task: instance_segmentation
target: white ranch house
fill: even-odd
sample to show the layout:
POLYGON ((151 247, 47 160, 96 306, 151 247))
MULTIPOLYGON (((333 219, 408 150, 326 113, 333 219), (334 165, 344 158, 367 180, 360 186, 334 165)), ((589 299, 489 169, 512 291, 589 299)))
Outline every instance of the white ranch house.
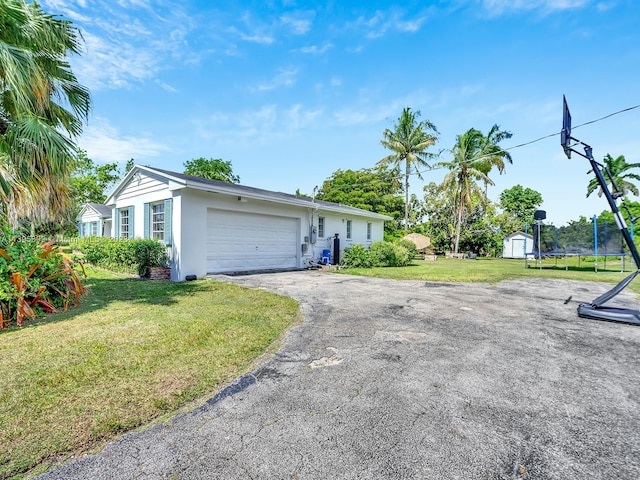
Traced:
POLYGON ((112 226, 112 209, 105 205, 94 203, 89 203, 84 205, 76 218, 78 229, 78 233, 80 237, 99 236, 110 237, 112 226))
POLYGON ((332 259, 335 234, 340 240, 340 259, 344 249, 355 243, 368 246, 374 242, 383 240, 384 221, 391 220, 391 217, 339 204, 192 176, 160 169, 136 165, 126 175, 105 202, 112 212, 112 236, 118 238, 154 238, 166 243, 170 255, 171 277, 173 281, 183 281, 188 274, 200 277, 210 273, 238 272, 271 269, 293 269, 304 268, 315 262, 320 262, 327 252, 332 259))

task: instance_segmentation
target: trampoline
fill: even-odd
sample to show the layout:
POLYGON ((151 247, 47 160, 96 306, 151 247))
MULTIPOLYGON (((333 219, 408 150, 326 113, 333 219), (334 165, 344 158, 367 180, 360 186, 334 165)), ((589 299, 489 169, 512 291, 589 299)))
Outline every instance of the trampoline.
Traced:
POLYGON ((538 223, 525 226, 525 233, 532 235, 534 239, 533 244, 525 242, 525 268, 531 268, 531 259, 534 259, 535 266, 542 268, 542 259, 551 258, 555 260, 554 267, 558 267, 558 261, 563 258, 566 271, 570 268, 569 261, 571 257, 577 258, 577 265, 579 269, 585 257, 593 258, 594 272, 601 266, 603 270, 607 270, 607 260, 616 259, 615 265, 620 266, 621 272, 625 271, 626 265, 632 266, 631 255, 625 244, 624 239, 615 223, 604 220, 598 220, 596 216, 592 216, 591 223, 583 222, 573 222, 567 226, 559 227, 538 223))

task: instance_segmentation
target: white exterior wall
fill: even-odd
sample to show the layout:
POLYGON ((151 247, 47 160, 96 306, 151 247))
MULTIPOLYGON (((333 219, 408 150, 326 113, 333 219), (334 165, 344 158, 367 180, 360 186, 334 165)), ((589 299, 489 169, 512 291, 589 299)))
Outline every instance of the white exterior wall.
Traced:
POLYGON ((325 217, 325 233, 324 237, 319 237, 316 246, 317 255, 313 258, 318 260, 318 255, 321 255, 323 249, 331 249, 331 262, 334 258, 333 245, 336 232, 340 241, 340 259, 342 259, 344 250, 354 244, 361 244, 368 248, 372 243, 383 240, 384 236, 384 222, 380 220, 348 214, 344 214, 319 210, 316 214, 315 221, 316 226, 318 223, 317 217, 325 217), (351 239, 347 239, 347 222, 349 219, 352 223, 351 234, 351 239), (367 224, 371 222, 371 239, 367 239, 367 224))
MULTIPOLYGON (((173 194, 169 189, 168 182, 158 178, 154 178, 148 174, 141 172, 139 176, 135 176, 126 187, 118 196, 116 202, 115 209, 122 209, 131 206, 135 208, 134 214, 133 231, 130 230, 130 238, 144 238, 144 204, 172 198, 173 194)), ((118 237, 119 233, 114 230, 112 234, 113 237, 118 237)), ((115 219, 115 211, 112 211, 112 218, 115 219)))
MULTIPOLYGON (((102 223, 102 218, 99 213, 94 210, 90 208, 85 208, 80 218, 80 222, 84 224, 84 228, 88 228, 88 224, 96 222, 98 223, 97 232, 97 236, 102 236, 103 226, 102 228, 103 221, 102 223)), ((83 236, 89 236, 89 232, 84 231, 83 236)))
MULTIPOLYGON (((172 245, 168 249, 168 253, 171 261, 172 273, 172 280, 178 280, 176 264, 179 257, 176 255, 179 250, 176 246, 175 233, 177 230, 175 224, 179 222, 177 212, 175 195, 179 197, 179 191, 175 192, 170 190, 169 182, 160 178, 155 178, 148 174, 141 172, 139 176, 135 176, 122 192, 117 197, 115 206, 112 209, 112 219, 116 218, 115 210, 126 208, 132 206, 134 207, 134 214, 133 223, 129 228, 129 238, 144 238, 144 204, 173 198, 172 215, 172 228, 174 233, 172 236, 172 245)), ((116 229, 116 223, 114 220, 109 229, 112 237, 117 238, 119 233, 116 229)))

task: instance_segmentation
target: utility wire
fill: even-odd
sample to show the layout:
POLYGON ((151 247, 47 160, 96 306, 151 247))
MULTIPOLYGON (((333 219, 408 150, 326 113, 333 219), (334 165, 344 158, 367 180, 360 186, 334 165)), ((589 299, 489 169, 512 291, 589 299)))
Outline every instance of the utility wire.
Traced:
MULTIPOLYGON (((608 114, 604 116, 572 127, 572 130, 588 125, 600 122, 616 115, 640 108, 640 104, 634 106, 628 107, 618 111, 608 114)), ((501 151, 506 152, 536 143, 540 141, 560 135, 562 132, 556 132, 519 144, 502 149, 501 151)), ((432 171, 440 170, 446 168, 443 166, 438 167, 433 167, 423 170, 416 171, 416 173, 423 174, 432 171)), ((347 188, 351 189, 355 186, 363 186, 368 183, 363 183, 361 184, 352 184, 347 187, 342 187, 346 190, 347 188)), ((481 156, 474 160, 474 161, 483 159, 485 156, 481 156)), ((396 178, 400 180, 404 178, 404 175, 401 175, 396 178)), ((333 189, 341 189, 335 187, 333 189)), ((439 152, 442 153, 443 149, 439 152)), ((493 155, 487 155, 487 157, 493 155)))

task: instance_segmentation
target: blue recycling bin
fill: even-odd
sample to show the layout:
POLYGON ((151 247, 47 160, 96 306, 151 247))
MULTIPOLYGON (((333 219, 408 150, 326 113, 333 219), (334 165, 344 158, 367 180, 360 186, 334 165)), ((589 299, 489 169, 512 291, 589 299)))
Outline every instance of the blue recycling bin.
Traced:
POLYGON ((330 264, 331 257, 331 253, 330 249, 323 249, 322 254, 321 263, 326 264, 324 265, 330 264))

